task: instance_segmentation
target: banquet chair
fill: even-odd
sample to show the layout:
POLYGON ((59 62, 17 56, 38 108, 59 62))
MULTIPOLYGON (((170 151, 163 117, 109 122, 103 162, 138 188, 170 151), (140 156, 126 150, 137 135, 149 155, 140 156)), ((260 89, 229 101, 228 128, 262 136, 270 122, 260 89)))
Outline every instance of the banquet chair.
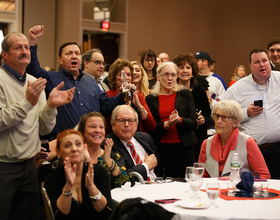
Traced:
POLYGON ((55 220, 55 219, 52 208, 51 203, 51 202, 47 193, 46 189, 44 187, 44 182, 42 182, 41 185, 41 191, 43 198, 45 209, 47 217, 48 220, 55 220))
POLYGON ((134 171, 129 173, 132 177, 136 177, 139 181, 141 184, 145 184, 145 182, 142 176, 143 175, 141 175, 137 172, 134 171))

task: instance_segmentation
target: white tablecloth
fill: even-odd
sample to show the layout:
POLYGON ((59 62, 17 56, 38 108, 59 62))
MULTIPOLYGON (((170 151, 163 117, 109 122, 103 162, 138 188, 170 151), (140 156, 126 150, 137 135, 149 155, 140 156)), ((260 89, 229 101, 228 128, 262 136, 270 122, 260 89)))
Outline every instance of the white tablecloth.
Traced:
MULTIPOLYGON (((164 204, 161 206, 170 211, 179 214, 181 219, 186 219, 190 220, 195 219, 209 219, 213 220, 220 219, 231 219, 229 220, 238 219, 280 219, 280 199, 260 200, 233 200, 229 201, 219 198, 215 201, 219 208, 195 209, 187 209, 179 207, 176 203, 168 204, 164 204)), ((138 184, 126 191, 120 188, 113 189, 111 192, 112 198, 119 202, 125 199, 130 198, 141 197, 149 201, 154 202, 155 199, 166 199, 173 198, 182 199, 182 201, 190 201, 191 199, 192 193, 187 193, 188 185, 187 183, 175 182, 170 183, 158 184, 150 184, 140 185, 138 184)), ((201 189, 205 189, 205 184, 208 182, 213 182, 217 181, 221 183, 221 188, 226 188, 227 181, 218 181, 217 178, 204 178, 201 189)), ((269 187, 280 191, 280 180, 268 180, 270 185, 269 187)), ((201 191, 197 194, 201 197, 201 202, 206 203, 211 203, 207 196, 206 192, 201 191)))

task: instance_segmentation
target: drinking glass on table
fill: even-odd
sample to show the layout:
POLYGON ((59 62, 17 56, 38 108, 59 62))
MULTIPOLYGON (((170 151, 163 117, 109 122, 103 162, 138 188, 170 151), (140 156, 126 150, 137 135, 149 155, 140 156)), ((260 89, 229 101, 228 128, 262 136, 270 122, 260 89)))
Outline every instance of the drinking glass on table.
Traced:
MULTIPOLYGON (((194 167, 186 167, 185 178, 187 183, 189 183, 189 180, 195 176, 195 171, 194 167)), ((189 189, 188 188, 187 192, 191 191, 189 189)))
POLYGON ((202 176, 204 172, 204 163, 195 162, 194 164, 193 162, 193 167, 195 167, 196 176, 197 175, 198 175, 202 177, 202 176))
POLYGON ((215 200, 218 198, 220 191, 220 185, 219 183, 211 182, 206 184, 206 190, 208 197, 211 201, 210 206, 212 208, 214 208, 219 207, 215 204, 215 200))
POLYGON ((190 188, 191 188, 193 192, 193 196, 189 198, 194 199, 200 199, 200 198, 197 193, 199 193, 197 192, 201 190, 200 189, 202 182, 202 177, 198 175, 192 175, 190 179, 189 178, 189 182, 190 188))
MULTIPOLYGON (((41 147, 43 147, 47 153, 48 151, 49 153, 49 144, 48 140, 41 140, 41 147)), ((50 164, 49 160, 48 162, 47 159, 45 159, 45 161, 41 164, 44 165, 50 164)))

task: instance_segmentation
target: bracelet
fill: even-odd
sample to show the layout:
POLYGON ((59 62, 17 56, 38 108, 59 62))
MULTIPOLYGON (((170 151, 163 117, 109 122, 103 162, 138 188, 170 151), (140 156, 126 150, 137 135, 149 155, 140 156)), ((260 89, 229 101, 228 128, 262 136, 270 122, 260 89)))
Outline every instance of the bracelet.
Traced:
POLYGON ((110 173, 114 168, 116 165, 115 161, 112 159, 112 165, 109 169, 108 167, 108 170, 110 173))
POLYGON ((116 170, 117 166, 116 162, 115 165, 111 171, 110 172, 111 174, 116 170))
POLYGON ((96 202, 97 201, 102 197, 102 192, 101 194, 100 190, 98 194, 94 196, 90 196, 89 194, 89 196, 92 201, 92 202, 96 202))
POLYGON ((72 195, 72 190, 68 191, 64 191, 62 188, 62 195, 63 195, 67 197, 71 197, 72 195))
POLYGON ((141 110, 137 109, 138 112, 141 113, 145 111, 145 108, 143 106, 141 110))

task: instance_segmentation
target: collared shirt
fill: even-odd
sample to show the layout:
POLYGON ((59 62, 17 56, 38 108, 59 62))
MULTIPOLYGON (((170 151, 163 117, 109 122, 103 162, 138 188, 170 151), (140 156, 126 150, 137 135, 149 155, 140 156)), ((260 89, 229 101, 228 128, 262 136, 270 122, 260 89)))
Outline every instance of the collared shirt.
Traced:
POLYGON ((280 141, 280 78, 280 74, 276 71, 271 71, 271 76, 267 82, 267 86, 261 86, 256 83, 253 78, 252 74, 239 80, 227 90, 222 99, 226 99, 235 100, 241 105, 243 112, 243 120, 241 124, 240 131, 244 132, 252 137, 256 140, 258 145, 266 143, 274 143, 280 141), (247 107, 255 101, 255 100, 263 100, 263 112, 256 116, 249 117, 247 113, 247 107))
MULTIPOLYGON (((144 149, 138 141, 133 137, 131 137, 133 138, 129 141, 132 142, 138 155, 139 155, 143 163, 140 165, 143 165, 146 169, 147 177, 150 177, 151 181, 154 181, 156 177, 155 172, 154 174, 154 169, 150 170, 149 169, 148 165, 145 163, 144 162, 145 157, 146 153, 145 149, 144 149)), ((137 165, 136 164, 131 154, 130 149, 127 145, 128 142, 124 142, 126 141, 120 139, 122 143, 123 143, 130 155, 135 165, 137 165)))
MULTIPOLYGON (((97 79, 97 84, 101 90, 105 92, 101 84, 102 79, 100 78, 97 79)), ((83 70, 84 75, 88 77, 91 77, 96 83, 96 81, 95 77, 88 73, 84 71, 83 70)))
POLYGON ((124 104, 123 98, 121 94, 113 98, 107 98, 107 94, 99 89, 100 88, 96 85, 96 81, 89 77, 84 77, 84 73, 80 70, 80 73, 76 79, 73 78, 72 74, 67 71, 61 67, 58 72, 51 71, 47 71, 41 68, 37 57, 37 45, 31 47, 31 62, 26 69, 28 73, 32 75, 37 78, 42 77, 47 79, 46 89, 46 93, 47 97, 54 87, 58 85, 64 80, 64 85, 62 90, 67 90, 76 87, 76 88, 72 102, 66 105, 57 108, 58 112, 56 125, 51 135, 54 137, 60 132, 66 129, 73 128, 77 125, 81 116, 86 113, 93 111, 102 111, 102 113, 110 115, 113 109, 119 104, 124 104))

